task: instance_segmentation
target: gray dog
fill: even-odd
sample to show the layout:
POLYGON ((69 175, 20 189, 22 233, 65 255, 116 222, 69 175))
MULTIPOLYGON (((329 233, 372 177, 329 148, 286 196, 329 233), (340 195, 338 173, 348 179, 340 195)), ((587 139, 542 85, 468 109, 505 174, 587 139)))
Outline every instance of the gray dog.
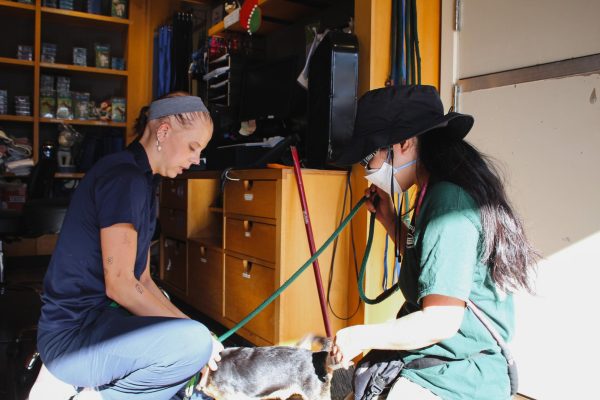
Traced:
MULTIPOLYGON (((338 366, 334 365, 329 353, 330 344, 328 340, 320 338, 324 345, 321 351, 312 351, 308 349, 299 347, 279 346, 248 348, 244 347, 227 348, 221 352, 221 360, 218 364, 218 370, 210 372, 202 389, 205 394, 219 400, 248 400, 271 399, 287 399, 294 396, 300 397, 305 400, 331 400, 330 390, 332 373, 338 366)), ((301 343, 307 343, 310 339, 304 339, 301 343)))

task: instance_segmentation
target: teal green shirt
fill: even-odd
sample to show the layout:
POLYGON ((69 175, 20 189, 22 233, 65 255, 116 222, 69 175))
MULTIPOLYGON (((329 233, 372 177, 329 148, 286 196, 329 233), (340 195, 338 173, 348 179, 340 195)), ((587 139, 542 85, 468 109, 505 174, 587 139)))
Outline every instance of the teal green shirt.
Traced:
MULTIPOLYGON (((448 182, 439 182, 430 185, 423 200, 419 214, 415 217, 414 246, 409 237, 401 269, 400 286, 406 301, 400 313, 402 315, 419 310, 423 297, 433 294, 448 296, 464 300, 470 299, 482 310, 505 340, 510 341, 514 328, 514 312, 512 296, 501 293, 492 282, 489 266, 481 262, 483 239, 480 213, 472 197, 460 187, 448 182)), ((510 388, 506 361, 493 337, 470 310, 466 308, 460 330, 452 337, 427 347, 413 351, 403 360, 408 361, 427 355, 441 356, 456 360, 442 365, 419 370, 405 369, 401 375, 428 389, 443 399, 468 399, 505 400, 510 398, 510 388)))

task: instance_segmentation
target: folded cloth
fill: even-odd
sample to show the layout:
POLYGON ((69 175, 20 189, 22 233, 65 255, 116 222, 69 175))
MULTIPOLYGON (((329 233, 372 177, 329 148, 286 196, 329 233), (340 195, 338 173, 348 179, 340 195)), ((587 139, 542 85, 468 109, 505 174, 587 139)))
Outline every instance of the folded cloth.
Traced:
POLYGON ((34 162, 32 158, 27 158, 23 159, 15 160, 11 161, 7 161, 5 164, 7 170, 13 170, 26 167, 33 167, 34 163, 34 162))

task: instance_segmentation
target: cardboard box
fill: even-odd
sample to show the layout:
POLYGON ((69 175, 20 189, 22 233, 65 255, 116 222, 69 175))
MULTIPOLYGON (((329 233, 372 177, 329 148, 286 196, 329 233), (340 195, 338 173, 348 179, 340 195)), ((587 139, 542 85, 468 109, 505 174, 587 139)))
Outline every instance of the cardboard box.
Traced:
POLYGON ((51 255, 54 250, 58 238, 58 234, 49 234, 38 237, 36 240, 36 251, 37 255, 51 255))
POLYGON ((6 256, 13 257, 45 255, 51 255, 55 247, 58 236, 57 234, 42 235, 38 238, 24 238, 10 242, 3 242, 3 251, 6 256))
POLYGON ((3 183, 0 186, 1 209, 5 209, 16 210, 20 211, 23 207, 26 200, 26 196, 27 186, 25 183, 3 183))

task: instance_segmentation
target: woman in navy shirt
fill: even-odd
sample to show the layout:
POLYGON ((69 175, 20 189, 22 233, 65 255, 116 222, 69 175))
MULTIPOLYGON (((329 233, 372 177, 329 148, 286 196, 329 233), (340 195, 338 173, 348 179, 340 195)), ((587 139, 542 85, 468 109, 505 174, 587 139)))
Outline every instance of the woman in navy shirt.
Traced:
POLYGON ((157 215, 156 192, 158 175, 173 178, 192 165, 199 163, 200 154, 211 138, 213 126, 207 109, 198 97, 176 94, 153 102, 147 110, 147 123, 141 123, 143 133, 126 150, 104 157, 85 176, 74 194, 44 281, 43 305, 38 330, 38 348, 45 366, 54 377, 76 388, 95 388, 103 399, 128 399, 135 395, 142 395, 144 399, 170 399, 190 377, 206 365, 215 370, 222 346, 203 325, 190 319, 169 301, 152 280, 149 270, 149 249, 157 215), (114 301, 122 307, 110 307, 114 301))

